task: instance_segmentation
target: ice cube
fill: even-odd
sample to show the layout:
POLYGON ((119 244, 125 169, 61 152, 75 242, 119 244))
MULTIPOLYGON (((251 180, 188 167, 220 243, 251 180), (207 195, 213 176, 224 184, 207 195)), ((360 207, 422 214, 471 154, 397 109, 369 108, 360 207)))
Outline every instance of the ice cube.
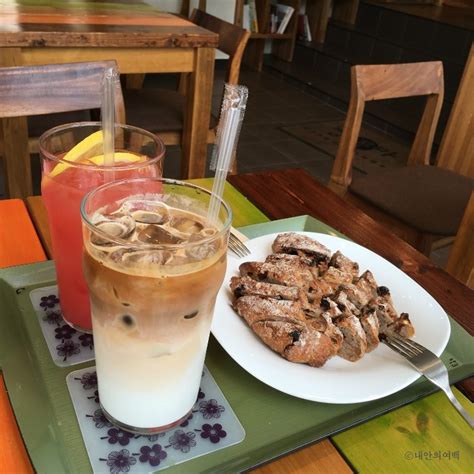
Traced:
POLYGON ((217 229, 212 227, 206 227, 208 228, 203 228, 200 233, 200 235, 204 237, 204 238, 213 236, 214 235, 217 233, 217 229))
POLYGON ((156 250, 142 250, 138 251, 129 251, 123 254, 122 259, 123 263, 130 264, 153 265, 162 265, 168 263, 172 256, 171 252, 156 250))
POLYGON ((151 224, 144 228, 139 231, 138 236, 138 240, 144 243, 151 244, 178 244, 184 242, 184 239, 172 234, 172 233, 162 227, 157 225, 151 224))
POLYGON ((190 218, 184 217, 176 217, 172 219, 170 225, 174 228, 181 232, 187 234, 196 234, 203 230, 204 226, 198 221, 190 218))
POLYGON ((91 241, 94 245, 103 246, 107 246, 114 245, 113 238, 127 238, 135 229, 135 221, 129 216, 120 216, 118 219, 112 220, 114 216, 107 216, 108 220, 104 220, 96 224, 96 228, 109 236, 110 240, 93 232, 91 235, 91 241))
POLYGON ((209 242, 198 244, 193 245, 186 249, 186 255, 191 259, 197 261, 203 260, 208 258, 216 253, 218 249, 218 243, 214 241, 215 242, 209 242))
POLYGON ((130 214, 137 222, 146 223, 152 223, 163 224, 169 221, 169 213, 168 206, 160 201, 137 199, 132 199, 123 203, 120 211, 130 214))
POLYGON ((162 224, 166 223, 169 219, 167 212, 162 212, 160 213, 152 211, 146 210, 137 210, 132 212, 132 216, 136 222, 140 223, 151 224, 162 224))

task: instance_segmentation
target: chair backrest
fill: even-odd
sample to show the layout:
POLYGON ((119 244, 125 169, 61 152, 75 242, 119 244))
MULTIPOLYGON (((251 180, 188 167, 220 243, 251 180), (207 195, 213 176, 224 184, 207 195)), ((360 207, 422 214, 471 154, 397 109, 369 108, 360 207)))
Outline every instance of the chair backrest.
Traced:
POLYGON ((408 159, 408 164, 429 164, 433 139, 443 101, 444 93, 443 68, 441 61, 416 63, 380 65, 359 65, 351 67, 351 96, 348 111, 331 176, 331 187, 335 188, 339 187, 346 188, 350 185, 352 166, 366 101, 427 95, 427 102, 408 159))
POLYGON ((226 82, 230 84, 238 84, 242 58, 250 33, 250 32, 236 25, 223 20, 207 13, 201 10, 195 9, 192 14, 191 20, 196 24, 219 35, 219 42, 218 49, 229 55, 229 64, 227 74, 226 82))
POLYGON ((446 270, 469 287, 474 290, 474 204, 474 192, 473 192, 464 213, 462 221, 457 234, 447 262, 446 270))
MULTIPOLYGON (((107 68, 116 67, 116 61, 102 61, 78 63, 0 68, 0 118, 29 116, 98 108, 101 106, 101 81, 107 68)), ((125 123, 125 112, 122 93, 119 81, 117 81, 115 97, 116 121, 120 123, 125 123)))
MULTIPOLYGON (((107 68, 117 67, 115 61, 91 62, 34 66, 27 66, 0 68, 0 155, 2 155, 6 189, 10 197, 25 197, 31 195, 33 191, 32 185, 27 116, 100 108, 102 100, 101 87, 102 79, 107 68)), ((115 92, 115 100, 116 122, 125 123, 125 111, 120 83, 117 81, 115 92)))
POLYGON ((446 126, 438 153, 437 160, 437 165, 441 167, 449 169, 459 174, 474 178, 474 43, 473 43, 468 57, 464 71, 450 115, 446 126))

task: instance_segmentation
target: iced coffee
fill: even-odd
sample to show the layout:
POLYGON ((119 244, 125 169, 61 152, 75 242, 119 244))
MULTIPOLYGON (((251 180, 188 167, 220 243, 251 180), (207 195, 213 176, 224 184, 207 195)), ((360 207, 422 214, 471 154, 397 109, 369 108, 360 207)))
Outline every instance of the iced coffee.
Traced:
POLYGON ((106 416, 123 428, 135 432, 148 434, 164 430, 181 422, 193 407, 198 392, 216 296, 225 275, 228 230, 230 223, 230 211, 221 200, 219 218, 211 222, 206 219, 211 193, 192 185, 164 180, 141 179, 116 182, 102 186, 88 195, 83 202, 84 238, 84 271, 90 294, 100 402, 106 416))

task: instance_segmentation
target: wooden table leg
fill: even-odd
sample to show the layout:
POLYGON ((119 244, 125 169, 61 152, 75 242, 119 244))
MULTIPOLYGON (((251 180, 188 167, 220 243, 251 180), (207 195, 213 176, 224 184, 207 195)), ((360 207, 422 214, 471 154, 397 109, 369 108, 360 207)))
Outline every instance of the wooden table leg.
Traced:
POLYGON ((29 195, 33 194, 31 167, 28 145, 28 139, 27 122, 24 116, 19 118, 6 118, 0 120, 0 140, 2 143, 2 152, 4 173, 6 183, 7 195, 11 198, 24 198, 29 195))
POLYGON ((145 78, 145 74, 126 74, 125 81, 126 85, 126 89, 142 89, 145 78))
MULTIPOLYGON (((28 139, 27 122, 25 117, 19 118, 8 118, 0 119, 0 134, 1 154, 3 158, 3 166, 7 196, 12 197, 24 198, 29 195, 33 194, 30 159, 28 145, 28 139)), ((0 67, 5 67, 22 66, 21 48, 2 48, 2 52, 0 55, 0 67)))
POLYGON ((212 48, 197 48, 195 51, 195 67, 189 78, 187 104, 184 120, 184 126, 182 142, 182 151, 181 174, 181 178, 199 178, 204 177, 207 157, 207 137, 209 126, 211 108, 214 67, 215 50, 212 48))

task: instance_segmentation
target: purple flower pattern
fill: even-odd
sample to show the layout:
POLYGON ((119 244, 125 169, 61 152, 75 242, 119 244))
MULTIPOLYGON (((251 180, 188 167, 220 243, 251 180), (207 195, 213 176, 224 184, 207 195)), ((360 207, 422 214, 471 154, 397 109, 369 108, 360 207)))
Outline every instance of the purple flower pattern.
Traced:
POLYGON ((79 336, 79 340, 81 341, 81 346, 85 347, 89 347, 92 351, 94 345, 93 336, 92 334, 88 334, 84 333, 79 336))
POLYGON ((95 390, 95 391, 93 396, 86 397, 89 399, 94 399, 95 403, 100 403, 99 395, 98 390, 95 390))
MULTIPOLYGON (((119 474, 133 472, 137 462, 156 468, 163 465, 164 461, 168 462, 168 449, 177 450, 184 454, 191 452, 199 442, 207 442, 216 445, 228 436, 221 424, 206 423, 199 426, 199 419, 220 418, 225 409, 217 400, 213 399, 206 400, 206 395, 200 386, 196 397, 196 404, 192 413, 180 424, 178 429, 147 436, 134 435, 118 428, 109 421, 99 407, 88 414, 82 415, 90 419, 94 427, 105 435, 99 438, 109 446, 115 445, 121 448, 110 452, 102 458, 95 458, 106 463, 111 474, 119 474), (157 444, 158 439, 168 436, 169 445, 157 444), (141 446, 136 444, 138 438, 146 439, 150 444, 141 446), (191 425, 191 430, 186 431, 182 429, 191 425), (130 449, 121 449, 126 446, 130 449), (192 429, 200 426, 200 429, 192 429), (139 446, 139 452, 135 452, 139 446)), ((54 294, 47 294, 40 299, 39 306, 43 311, 39 318, 48 326, 53 326, 55 338, 62 342, 56 346, 57 353, 64 361, 80 352, 81 348, 93 350, 94 343, 92 334, 82 333, 65 324, 59 305, 59 298, 54 294)), ((97 373, 91 372, 82 372, 81 377, 75 378, 87 392, 86 398, 99 404, 99 397, 97 387, 97 373)))
POLYGON ((100 438, 103 439, 108 439, 109 444, 114 444, 118 443, 122 446, 126 446, 130 443, 130 439, 134 437, 133 434, 117 428, 112 428, 107 431, 107 436, 100 438))
POLYGON ((208 424, 203 424, 200 436, 204 439, 208 439, 215 444, 219 442, 223 438, 227 436, 227 433, 223 429, 221 424, 216 424, 212 425, 208 424))
POLYGON ((96 428, 101 429, 105 427, 112 427, 113 425, 105 416, 102 410, 103 409, 97 409, 94 413, 93 415, 87 415, 85 416, 91 418, 94 423, 96 428))
POLYGON ((93 349, 94 347, 92 335, 83 333, 71 327, 64 321, 60 306, 60 300, 57 295, 57 292, 53 289, 49 289, 47 293, 43 293, 39 300, 33 302, 36 309, 42 311, 39 315, 40 320, 45 323, 42 326, 43 333, 52 333, 55 339, 60 341, 62 344, 57 346, 53 345, 50 349, 55 360, 65 362, 70 359, 72 363, 77 363, 88 357, 93 356, 93 349), (70 357, 81 353, 80 357, 70 357), (69 343, 65 344, 66 340, 74 343, 69 343), (84 357, 81 356, 84 352, 84 357))
POLYGON ((216 418, 220 418, 221 414, 225 409, 221 404, 220 406, 215 399, 211 399, 207 401, 203 401, 199 403, 199 411, 203 416, 206 419, 216 418))
POLYGON ((55 337, 57 339, 61 339, 62 343, 63 342, 72 338, 72 337, 77 331, 69 325, 66 324, 54 330, 56 334, 55 337))
POLYGON ((45 311, 49 308, 54 308, 59 302, 59 298, 55 295, 51 295, 47 296, 41 297, 40 307, 42 307, 45 311))
POLYGON ((132 465, 136 464, 137 461, 136 458, 131 455, 127 449, 121 449, 123 450, 111 452, 106 459, 100 458, 101 461, 106 461, 110 469, 111 474, 116 474, 129 472, 132 465))
POLYGON ((155 444, 151 447, 147 446, 142 446, 140 449, 140 453, 134 453, 134 455, 139 456, 139 461, 143 463, 149 463, 152 467, 156 467, 160 465, 161 461, 167 457, 167 453, 165 452, 160 444, 155 444))
POLYGON ((57 352, 60 357, 63 357, 63 361, 66 361, 68 357, 70 357, 79 353, 80 351, 79 344, 75 343, 71 340, 66 340, 61 344, 57 346, 56 345, 57 352))
POLYGON ((55 325, 60 326, 63 321, 62 313, 59 311, 47 311, 45 315, 41 319, 51 325, 55 325))
POLYGON ((182 427, 185 427, 189 425, 189 421, 192 419, 193 419, 193 415, 191 412, 190 415, 178 426, 182 427))
MULTIPOLYGON (((174 450, 179 451, 185 455, 191 452, 200 443, 209 443, 209 446, 222 443, 224 438, 228 438, 228 433, 220 423, 206 423, 196 426, 200 419, 220 418, 225 409, 215 398, 200 401, 200 399, 206 397, 200 388, 197 398, 195 410, 180 424, 180 428, 175 428, 168 433, 164 432, 153 435, 134 435, 115 426, 106 418, 102 410, 98 408, 91 414, 86 415, 98 430, 105 430, 104 435, 99 438, 109 445, 116 445, 129 448, 109 452, 104 458, 95 458, 106 462, 111 474, 119 474, 131 472, 135 472, 134 465, 141 473, 147 464, 153 468, 158 468, 162 466, 168 466, 170 454, 167 450, 174 450), (157 440, 166 436, 168 435, 168 445, 158 444, 157 440), (136 443, 138 439, 147 439, 150 444, 141 445, 136 443), (188 431, 181 429, 190 425, 192 429, 188 431), (139 468, 137 462, 144 467, 139 468)), ((96 372, 82 372, 81 376, 75 378, 90 395, 86 397, 98 401, 97 380, 96 372)), ((170 455, 172 461, 174 455, 170 455)))
POLYGON ((84 390, 88 390, 93 388, 97 388, 98 383, 97 380, 97 374, 94 370, 94 372, 88 372, 84 373, 80 379, 75 378, 77 379, 75 380, 80 380, 84 390))
POLYGON ((195 433, 190 432, 186 433, 182 430, 177 429, 169 439, 170 445, 166 447, 172 446, 175 449, 185 453, 189 452, 192 447, 196 446, 195 433))
POLYGON ((205 394, 201 389, 200 387, 197 395, 196 402, 200 400, 201 399, 205 398, 205 394))

